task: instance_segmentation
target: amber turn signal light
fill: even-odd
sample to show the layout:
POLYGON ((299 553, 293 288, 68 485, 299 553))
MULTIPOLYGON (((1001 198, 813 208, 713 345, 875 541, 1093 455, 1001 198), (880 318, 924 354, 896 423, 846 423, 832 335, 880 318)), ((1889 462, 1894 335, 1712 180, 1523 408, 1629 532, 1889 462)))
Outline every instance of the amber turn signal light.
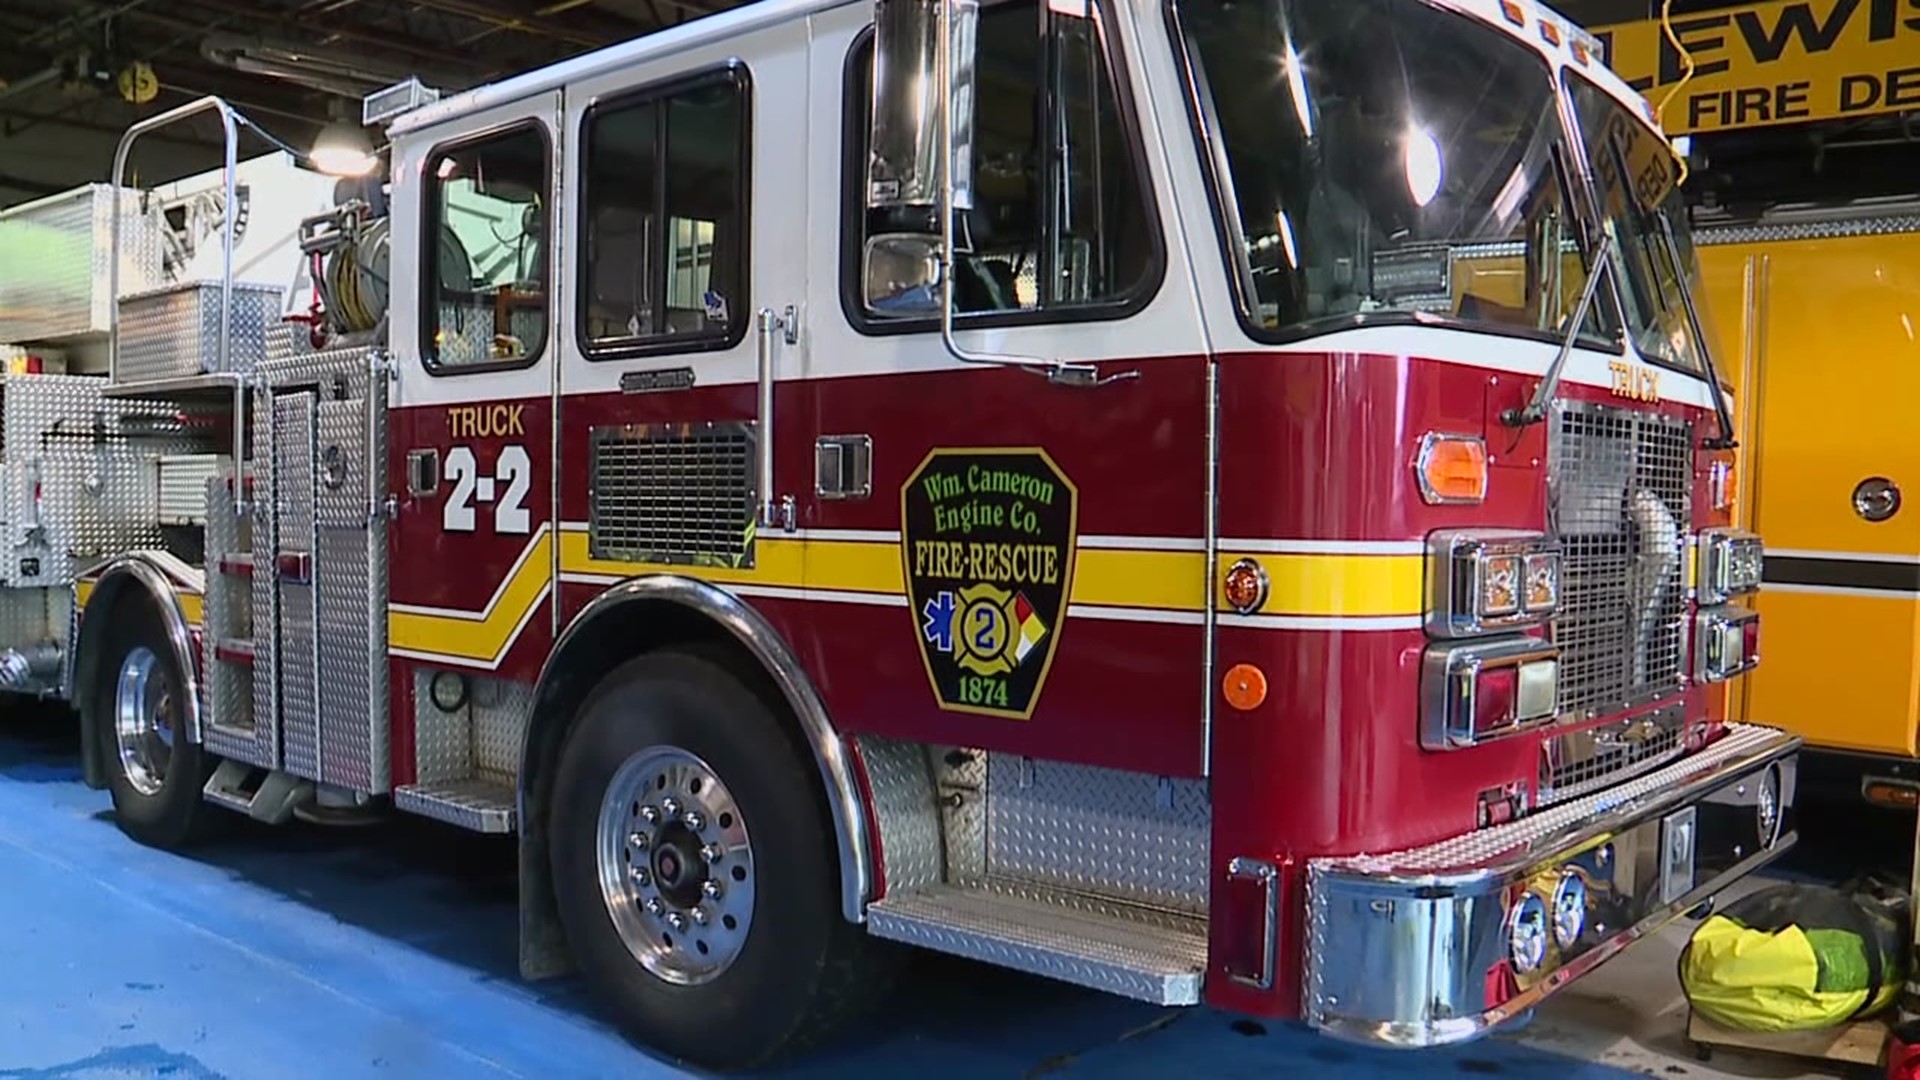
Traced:
POLYGON ((1239 711, 1251 711, 1264 703, 1268 690, 1268 682, 1263 672, 1253 665, 1242 663, 1233 666, 1227 671, 1223 680, 1222 691, 1227 703, 1239 711))
POLYGON ((1911 782, 1878 778, 1869 778, 1862 784, 1862 794, 1867 802, 1883 807, 1910 811, 1920 805, 1920 789, 1911 782))
POLYGON ((1256 611, 1266 602, 1269 588, 1268 576, 1258 562, 1249 558, 1243 558, 1236 561, 1225 574, 1223 588, 1225 599, 1238 613, 1247 614, 1256 611))
POLYGON ((1485 500, 1488 477, 1488 461, 1484 442, 1479 437, 1430 433, 1423 438, 1416 464, 1416 473, 1423 500, 1430 504, 1478 504, 1485 500))

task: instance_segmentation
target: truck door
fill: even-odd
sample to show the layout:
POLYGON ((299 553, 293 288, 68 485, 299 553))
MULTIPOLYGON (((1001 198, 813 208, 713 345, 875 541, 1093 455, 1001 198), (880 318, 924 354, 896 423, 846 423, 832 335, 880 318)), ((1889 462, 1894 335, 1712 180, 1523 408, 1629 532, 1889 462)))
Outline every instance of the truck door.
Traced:
MULTIPOLYGON (((784 333, 756 334, 762 311, 797 330, 805 286, 804 238, 815 225, 806 216, 806 25, 785 20, 778 26, 733 37, 711 54, 681 54, 589 78, 567 89, 568 144, 577 156, 579 179, 570 196, 569 299, 562 350, 559 478, 561 617, 568 620, 607 586, 628 578, 669 575, 719 584, 757 604, 798 588, 799 541, 791 533, 760 527, 760 452, 770 437, 776 477, 787 491, 806 468, 805 444, 789 389, 804 363, 803 344, 784 333), (757 394, 763 352, 779 391, 770 410, 757 394)), ((767 617, 783 621, 789 612, 767 609, 767 617)))
POLYGON ((1726 354, 1737 360, 1744 425, 1742 521, 1766 539, 1762 663, 1751 679, 1747 699, 1733 703, 1757 721, 1795 727, 1816 747, 1912 758, 1916 752, 1916 634, 1920 632, 1920 506, 1920 441, 1912 437, 1911 402, 1920 401, 1920 353, 1914 322, 1920 321, 1920 219, 1864 228, 1861 221, 1822 221, 1709 231, 1700 250, 1726 354))
POLYGON ((814 466, 795 491, 806 548, 804 596, 815 617, 804 647, 831 675, 822 689, 836 722, 873 733, 1179 776, 1203 770, 1206 422, 1204 340, 1183 275, 1166 271, 1178 243, 1164 177, 1155 175, 1134 107, 1137 64, 1120 54, 1120 5, 1013 2, 982 8, 978 31, 973 197, 959 273, 957 338, 967 350, 1099 365, 1104 385, 1067 387, 1019 367, 956 360, 932 320, 895 320, 866 306, 861 253, 875 223, 864 208, 873 47, 867 8, 849 7, 815 15, 810 149, 808 375, 802 394, 814 466))
MULTIPOLYGON (((393 334, 396 368, 389 422, 398 500, 393 532, 389 634, 392 654, 436 668, 457 669, 528 683, 535 677, 551 643, 552 379, 559 340, 556 296, 557 205, 566 167, 559 149, 560 96, 556 91, 506 105, 407 143, 394 162, 396 213, 393 240, 395 275, 393 334)), ((410 713, 423 681, 410 675, 400 681, 401 699, 410 713)), ((518 757, 489 763, 478 744, 472 750, 478 765, 511 772, 518 757)), ((414 763, 407 759, 395 771, 410 777, 414 763)))

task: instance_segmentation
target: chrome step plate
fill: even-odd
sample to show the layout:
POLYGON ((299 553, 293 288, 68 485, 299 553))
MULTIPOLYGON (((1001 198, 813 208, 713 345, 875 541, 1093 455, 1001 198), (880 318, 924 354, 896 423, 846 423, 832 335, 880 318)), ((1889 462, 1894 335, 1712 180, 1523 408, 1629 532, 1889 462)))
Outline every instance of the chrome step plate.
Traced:
POLYGON ((404 785, 393 790, 393 803, 397 809, 452 824, 475 832, 501 834, 515 831, 517 793, 510 785, 482 780, 459 780, 430 784, 404 785))
POLYGON ((1181 919, 1178 929, 1162 920, 1149 922, 1098 914, 1070 906, 1066 898, 1050 899, 1038 891, 1015 897, 999 891, 943 885, 884 899, 868 907, 867 926, 873 935, 1160 1005, 1199 1004, 1207 954, 1205 922, 1181 919))

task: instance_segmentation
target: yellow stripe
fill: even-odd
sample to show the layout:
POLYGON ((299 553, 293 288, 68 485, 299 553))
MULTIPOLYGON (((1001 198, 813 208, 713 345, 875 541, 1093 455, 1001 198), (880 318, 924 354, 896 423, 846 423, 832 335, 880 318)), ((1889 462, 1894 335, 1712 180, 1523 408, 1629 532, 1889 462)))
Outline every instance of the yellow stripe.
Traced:
MULTIPOLYGON (((1344 616, 1367 617, 1416 615, 1424 612, 1425 559, 1419 554, 1391 555, 1320 554, 1247 555, 1260 563, 1270 578, 1270 595, 1260 613, 1308 616, 1344 616)), ((1223 571, 1242 555, 1224 551, 1219 562, 1223 571)))
MULTIPOLYGON (((189 627, 199 629, 204 623, 204 597, 200 594, 175 588, 174 595, 180 607, 183 617, 189 627)), ((74 584, 76 605, 83 611, 98 584, 90 580, 80 580, 74 584)))
POLYGON ((500 656, 510 643, 514 630, 538 601, 550 578, 551 534, 546 532, 534 541, 532 549, 500 595, 498 603, 481 618, 389 611, 389 648, 488 661, 500 656))
MULTIPOLYGON (((897 543, 762 537, 755 540, 755 567, 742 569, 595 558, 585 532, 567 531, 559 536, 562 572, 621 579, 656 573, 678 574, 714 583, 900 596, 905 593, 901 548, 897 543)), ((1419 555, 1251 554, 1268 571, 1271 593, 1260 613, 1305 616, 1379 616, 1419 614, 1423 607, 1423 562, 1419 555)), ((1196 612, 1204 610, 1205 556, 1201 552, 1110 549, 1079 549, 1070 602, 1077 605, 1196 612)), ((389 618, 389 641, 395 650, 490 661, 505 652, 514 631, 547 584, 547 538, 542 537, 491 611, 480 618, 393 612, 389 618)), ((1240 553, 1222 552, 1223 567, 1240 557, 1240 553)))

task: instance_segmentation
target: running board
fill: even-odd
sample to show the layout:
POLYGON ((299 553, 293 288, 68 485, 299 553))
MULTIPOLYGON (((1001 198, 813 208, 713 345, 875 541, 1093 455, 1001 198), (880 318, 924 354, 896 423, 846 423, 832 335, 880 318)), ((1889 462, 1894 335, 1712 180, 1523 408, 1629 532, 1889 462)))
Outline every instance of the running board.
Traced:
MULTIPOLYGON (((998 890, 943 885, 882 899, 868 907, 866 925, 873 935, 1160 1005, 1198 1005, 1207 961, 1207 928, 1203 919, 1142 912, 1139 916, 1095 913, 1087 899, 1021 887, 1019 896, 998 890)), ((1114 913, 1124 910, 1118 905, 1100 904, 1114 913)))
POLYGON ((516 824, 517 793, 511 785, 480 779, 426 784, 404 785, 393 790, 393 803, 397 809, 455 825, 475 832, 501 834, 513 832, 516 824))
POLYGON ((221 761, 202 791, 206 800, 270 824, 282 824, 291 818, 296 808, 312 798, 312 782, 275 770, 264 770, 236 760, 229 759, 221 761))

